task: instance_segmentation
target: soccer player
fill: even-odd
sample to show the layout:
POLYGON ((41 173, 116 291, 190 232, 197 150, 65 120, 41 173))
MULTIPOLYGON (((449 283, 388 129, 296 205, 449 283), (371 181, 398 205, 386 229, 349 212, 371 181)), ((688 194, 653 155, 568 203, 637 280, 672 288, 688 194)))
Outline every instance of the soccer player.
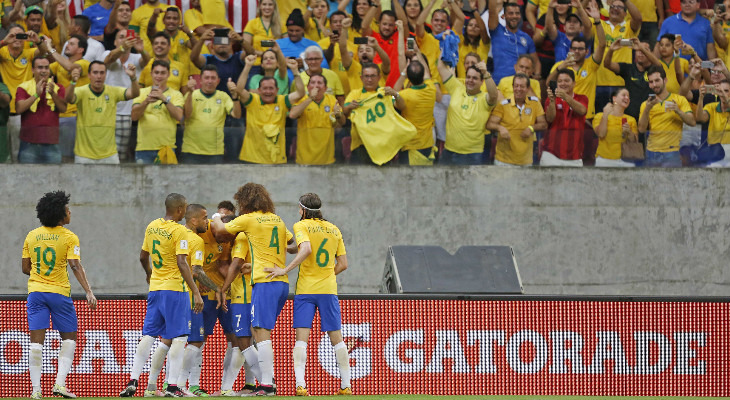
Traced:
POLYGON ((28 281, 27 316, 31 342, 30 346, 29 367, 32 389, 31 399, 41 399, 42 352, 46 331, 49 327, 49 317, 60 334, 62 341, 58 357, 58 370, 52 394, 68 398, 77 397, 66 389, 66 377, 71 367, 75 350, 78 326, 76 312, 70 296, 70 286, 67 269, 68 264, 86 294, 88 306, 92 310, 96 309, 97 301, 87 280, 85 271, 80 261, 80 245, 78 237, 64 226, 71 222, 71 214, 68 205, 71 196, 62 191, 45 193, 36 206, 37 216, 43 226, 29 232, 25 239, 22 254, 22 272, 30 277, 28 281))
MULTIPOLYGON (((161 345, 169 349, 170 367, 167 371, 169 384, 165 392, 165 396, 180 397, 184 395, 177 385, 177 379, 180 373, 186 340, 190 332, 190 298, 186 290, 193 291, 193 311, 199 313, 203 307, 203 302, 187 261, 189 246, 186 229, 178 223, 186 214, 187 202, 184 196, 176 193, 170 193, 165 200, 166 213, 165 217, 154 220, 147 226, 140 256, 140 260, 150 286, 147 301, 147 308, 141 338, 136 350, 129 382, 124 390, 120 393, 120 397, 132 397, 137 390, 138 380, 156 337, 161 336, 161 345), (150 254, 154 268, 150 268, 150 254)), ((164 358, 158 361, 161 365, 164 358)))
MULTIPOLYGON (((244 360, 243 365, 245 369, 245 385, 239 394, 247 394, 256 392, 256 378, 260 378, 260 370, 258 365, 252 365, 245 361, 246 354, 256 350, 251 346, 251 288, 251 257, 248 237, 244 234, 237 234, 231 254, 232 259, 229 265, 222 291, 226 293, 230 287, 231 301, 230 309, 232 326, 237 340, 237 349, 245 349, 240 353, 244 360)), ((225 396, 233 392, 232 386, 236 379, 240 370, 241 363, 240 359, 236 358, 236 368, 229 368, 230 375, 224 373, 221 393, 225 396)), ((226 223, 225 219, 231 216, 224 216, 222 220, 226 223)))
POLYGON ((348 266, 345 247, 340 230, 333 224, 324 219, 321 210, 321 200, 316 193, 306 193, 299 198, 299 213, 302 219, 294 225, 295 237, 299 250, 297 255, 286 268, 272 267, 265 268, 264 272, 269 272, 268 279, 284 276, 295 267, 301 264, 297 281, 293 312, 293 326, 296 331, 296 341, 293 354, 297 396, 309 396, 305 381, 306 349, 315 312, 319 310, 322 331, 327 332, 333 346, 341 377, 341 383, 338 395, 352 395, 348 351, 341 332, 341 314, 337 294, 336 275, 346 270, 348 266), (313 254, 312 248, 318 249, 313 254))
POLYGON ((216 322, 219 321, 228 343, 224 361, 224 376, 230 367, 233 354, 240 351, 231 344, 236 341, 231 326, 231 315, 228 311, 230 300, 220 289, 225 280, 225 275, 221 273, 221 269, 227 272, 230 258, 230 244, 226 242, 218 243, 211 229, 206 211, 204 218, 200 221, 203 225, 198 234, 204 245, 204 261, 199 270, 194 268, 194 275, 199 276, 205 275, 206 282, 200 281, 206 289, 202 294, 204 301, 202 316, 193 318, 191 332, 185 354, 183 370, 179 382, 190 381, 189 392, 201 396, 205 391, 200 388, 200 375, 201 371, 199 367, 202 363, 202 349, 208 336, 213 334, 216 322))
POLYGON ((274 357, 271 339, 271 332, 274 328, 276 320, 284 305, 288 294, 288 279, 286 275, 268 279, 264 268, 286 264, 286 251, 295 251, 294 246, 288 247, 288 243, 294 243, 292 234, 288 230, 280 217, 274 214, 275 208, 268 192, 261 184, 248 183, 238 189, 234 197, 237 202, 241 215, 229 223, 224 224, 219 217, 213 219, 212 225, 217 240, 232 240, 236 234, 243 232, 248 236, 252 253, 252 276, 251 323, 253 337, 257 343, 258 351, 252 346, 246 350, 245 356, 250 365, 260 365, 261 379, 258 395, 275 395, 276 391, 273 385, 274 365, 274 357))

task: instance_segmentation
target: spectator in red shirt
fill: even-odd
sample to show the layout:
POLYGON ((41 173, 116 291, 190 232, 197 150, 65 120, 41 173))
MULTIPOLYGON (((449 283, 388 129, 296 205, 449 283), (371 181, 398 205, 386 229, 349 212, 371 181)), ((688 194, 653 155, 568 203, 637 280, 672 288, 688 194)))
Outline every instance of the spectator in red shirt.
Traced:
POLYGON ((560 69, 557 76, 557 86, 554 92, 547 87, 548 98, 546 102, 546 120, 550 124, 544 140, 544 147, 540 161, 540 166, 583 166, 582 158, 584 145, 583 140, 585 125, 585 118, 588 102, 587 96, 574 93, 575 79, 574 71, 567 69, 560 69))
MULTIPOLYGON (((400 74, 398 66, 398 49, 397 45, 399 38, 395 23, 397 16, 392 10, 386 10, 381 13, 379 19, 379 33, 373 32, 370 26, 369 14, 364 21, 362 30, 363 36, 371 36, 375 38, 380 46, 388 55, 391 61, 391 68, 386 80, 386 86, 392 87, 399 78, 400 74)), ((380 57, 376 56, 374 63, 379 64, 381 63, 380 57)))
POLYGON ((16 93, 16 112, 21 115, 20 144, 18 159, 20 163, 61 163, 61 153, 59 145, 59 114, 66 111, 65 91, 63 86, 55 83, 50 77, 49 59, 38 56, 32 60, 32 67, 33 79, 20 84, 16 93))

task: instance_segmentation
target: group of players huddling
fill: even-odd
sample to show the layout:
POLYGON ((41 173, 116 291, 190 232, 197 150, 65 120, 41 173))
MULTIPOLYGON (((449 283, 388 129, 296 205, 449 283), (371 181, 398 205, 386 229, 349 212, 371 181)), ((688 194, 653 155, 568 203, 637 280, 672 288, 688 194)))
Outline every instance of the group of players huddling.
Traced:
MULTIPOLYGON (((222 201, 210 220, 205 206, 189 204, 183 195, 172 193, 165 200, 166 215, 153 221, 146 228, 140 258, 149 286, 146 311, 141 338, 137 346, 129 382, 119 396, 130 397, 136 393, 143 367, 158 336, 160 342, 153 354, 145 397, 157 396, 174 397, 196 396, 207 397, 208 393, 200 387, 203 348, 207 336, 213 333, 216 321, 220 322, 227 339, 220 396, 271 396, 277 394, 274 382, 274 355, 270 334, 289 294, 288 271, 300 266, 293 308, 293 327, 297 330, 293 354, 297 396, 309 395, 305 380, 306 348, 315 312, 319 310, 322 330, 328 333, 333 346, 341 378, 340 395, 352 395, 348 350, 341 333, 341 317, 335 276, 347 268, 345 246, 338 228, 323 218, 318 194, 306 193, 299 198, 300 221, 294 224, 292 234, 275 211, 270 195, 262 185, 248 182, 234 194, 240 213, 237 218, 232 202, 222 201), (245 385, 241 391, 232 390, 242 366, 245 371, 245 385), (166 380, 161 392, 157 387, 158 376, 166 360, 166 380), (297 254, 287 266, 286 252, 297 254)), ((27 310, 31 342, 29 364, 33 400, 42 398, 41 381, 43 343, 50 319, 62 338, 57 375, 52 394, 68 398, 77 397, 66 388, 66 378, 72 364, 76 345, 77 322, 66 265, 70 266, 86 294, 88 305, 93 310, 98 305, 80 262, 79 238, 62 225, 70 224, 69 195, 58 191, 44 194, 36 208, 42 226, 31 231, 25 239, 22 258, 22 271, 29 276, 27 310)))

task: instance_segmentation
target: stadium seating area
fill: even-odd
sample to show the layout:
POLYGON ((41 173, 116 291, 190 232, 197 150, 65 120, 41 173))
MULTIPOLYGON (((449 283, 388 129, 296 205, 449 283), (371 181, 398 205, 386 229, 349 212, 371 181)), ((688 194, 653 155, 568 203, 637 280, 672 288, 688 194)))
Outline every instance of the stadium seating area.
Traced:
POLYGON ((729 166, 730 72, 726 66, 730 36, 730 14, 725 3, 703 0, 650 2, 635 0, 517 0, 264 0, 175 0, 66 2, 62 0, 3 1, 0 52, 0 161, 5 163, 190 164, 246 163, 273 164, 479 165, 636 167, 724 167, 729 166))

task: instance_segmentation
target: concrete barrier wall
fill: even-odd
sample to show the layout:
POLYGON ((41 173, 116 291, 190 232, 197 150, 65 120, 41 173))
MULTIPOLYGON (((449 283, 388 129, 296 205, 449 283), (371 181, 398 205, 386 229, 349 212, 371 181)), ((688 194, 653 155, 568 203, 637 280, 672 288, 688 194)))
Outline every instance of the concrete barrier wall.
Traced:
MULTIPOLYGON (((199 166, 32 166, 4 165, 0 167, 0 204, 4 229, 0 229, 0 293, 25 293, 27 279, 20 267, 22 244, 27 232, 39 225, 34 206, 45 191, 64 189, 72 194, 72 221, 69 226, 81 239, 83 262, 96 293, 125 293, 146 292, 147 288, 138 257, 145 226, 151 220, 164 215, 163 200, 170 191, 184 194, 190 202, 204 203, 211 211, 220 200, 230 199, 238 186, 250 181, 264 184, 270 191, 280 214, 290 228, 298 220, 297 199, 303 192, 317 192, 323 200, 325 217, 340 227, 345 238, 350 268, 338 278, 341 293, 370 293, 378 291, 388 245, 440 245, 452 252, 462 245, 511 245, 514 249, 526 294, 662 295, 727 295, 730 284, 729 267, 730 171, 691 169, 635 169, 629 170, 477 167, 461 168, 248 166, 244 165, 199 166)), ((72 276, 73 292, 81 291, 72 276)), ((458 270, 448 270, 443 275, 458 275, 458 270)), ((296 268, 290 276, 293 283, 296 278, 296 268)))

